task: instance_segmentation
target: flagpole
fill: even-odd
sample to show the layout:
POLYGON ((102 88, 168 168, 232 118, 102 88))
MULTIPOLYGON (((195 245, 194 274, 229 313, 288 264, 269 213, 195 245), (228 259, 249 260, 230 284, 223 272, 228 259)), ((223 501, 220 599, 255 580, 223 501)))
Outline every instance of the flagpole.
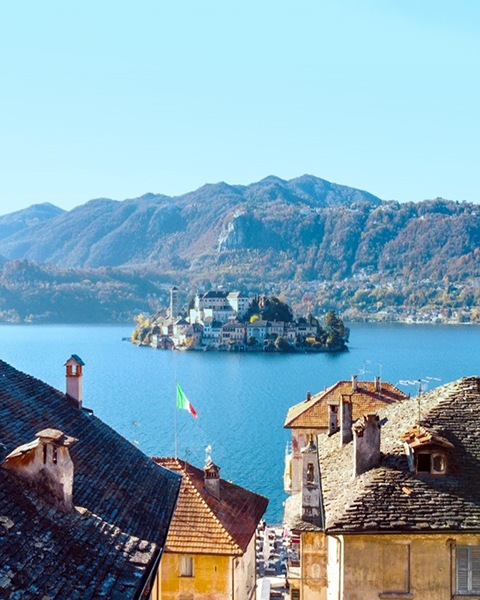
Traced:
MULTIPOLYGON (((175 395, 175 432, 174 453, 174 457, 177 458, 178 452, 178 441, 177 422, 178 408, 177 406, 176 395, 175 395)), ((175 389, 175 393, 176 394, 176 392, 177 393, 175 389)))

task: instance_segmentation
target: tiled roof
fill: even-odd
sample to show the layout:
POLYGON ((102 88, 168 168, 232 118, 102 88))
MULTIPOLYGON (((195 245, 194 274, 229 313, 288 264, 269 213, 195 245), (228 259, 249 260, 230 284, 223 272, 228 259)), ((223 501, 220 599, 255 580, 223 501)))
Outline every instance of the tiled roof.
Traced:
MULTIPOLYGON (((318 437, 324 518, 324 529, 328 532, 456 532, 460 531, 480 533, 480 488, 476 483, 480 478, 480 377, 468 377, 438 388, 420 397, 388 407, 379 413, 383 426, 381 430, 381 446, 382 458, 379 466, 353 479, 353 442, 339 449, 338 434, 331 436, 322 435, 318 437), (418 475, 410 471, 401 436, 413 428, 420 416, 420 426, 432 434, 432 445, 441 440, 443 447, 448 449, 448 465, 446 475, 418 475)), ((316 529, 300 519, 299 494, 288 500, 286 514, 291 526, 301 529, 316 529)))
POLYGON ((323 391, 291 407, 288 411, 284 426, 286 428, 311 428, 328 427, 328 404, 338 404, 342 396, 347 397, 352 401, 352 418, 355 420, 365 413, 381 409, 388 405, 407 399, 407 395, 393 385, 387 382, 381 382, 380 391, 376 392, 376 383, 369 381, 357 381, 357 392, 352 391, 352 382, 343 380, 337 383, 323 391))
POLYGON ((165 551, 181 553, 198 553, 232 555, 241 555, 245 551, 268 504, 268 499, 220 478, 220 500, 206 490, 204 484, 204 471, 176 458, 156 458, 152 459, 158 464, 183 474, 183 479, 180 494, 168 536, 165 551))
POLYGON ((0 360, 0 463, 16 448, 35 439, 35 433, 47 429, 58 429, 77 439, 70 452, 74 465, 73 499, 75 511, 64 514, 48 503, 39 491, 29 487, 12 472, 0 467, 0 597, 13 600, 19 598, 23 600, 42 598, 76 600, 137 598, 164 545, 181 481, 178 475, 159 467, 134 446, 87 410, 75 407, 63 393, 32 377, 16 370, 0 360))

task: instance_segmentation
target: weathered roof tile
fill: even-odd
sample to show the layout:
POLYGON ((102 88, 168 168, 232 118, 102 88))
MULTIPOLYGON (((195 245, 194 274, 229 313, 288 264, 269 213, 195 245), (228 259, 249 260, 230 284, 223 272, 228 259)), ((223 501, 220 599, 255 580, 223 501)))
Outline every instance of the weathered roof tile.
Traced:
POLYGON ((87 599, 113 598, 121 587, 132 590, 124 598, 134 597, 143 585, 144 578, 164 546, 181 481, 179 476, 156 465, 134 446, 88 411, 73 406, 63 393, 32 377, 16 370, 0 360, 0 435, 2 442, 2 462, 10 451, 34 439, 36 431, 58 429, 79 440, 70 450, 74 466, 73 501, 77 508, 69 514, 61 513, 47 502, 40 492, 22 482, 11 472, 0 467, 0 584, 4 586, 0 597, 10 600, 16 598, 87 599), (147 545, 140 561, 138 554, 125 551, 132 542, 137 545, 142 539, 147 545))

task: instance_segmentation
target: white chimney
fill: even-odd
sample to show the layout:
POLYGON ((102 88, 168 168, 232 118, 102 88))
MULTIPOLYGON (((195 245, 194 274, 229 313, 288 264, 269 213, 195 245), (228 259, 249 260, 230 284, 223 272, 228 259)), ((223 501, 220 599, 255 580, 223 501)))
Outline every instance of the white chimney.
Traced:
POLYGON ((66 395, 75 403, 78 408, 82 408, 82 368, 85 364, 79 356, 74 353, 66 362, 64 366, 66 366, 66 395))
POLYGON ((352 375, 352 393, 356 393, 358 388, 358 384, 357 375, 352 375))

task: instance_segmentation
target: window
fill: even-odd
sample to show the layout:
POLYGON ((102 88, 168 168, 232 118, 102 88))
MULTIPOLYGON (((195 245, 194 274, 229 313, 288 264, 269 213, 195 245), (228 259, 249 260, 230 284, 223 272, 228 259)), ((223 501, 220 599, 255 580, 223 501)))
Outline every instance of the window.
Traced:
POLYGON ((183 577, 193 577, 193 558, 190 556, 181 556, 180 567, 180 575, 183 577))
POLYGON ((291 600, 300 600, 300 590, 298 589, 291 589, 291 600))
POLYGON ((53 445, 52 454, 52 460, 54 464, 57 464, 58 458, 58 452, 56 447, 54 446, 53 445))
POLYGON ((416 459, 416 469, 418 474, 432 474, 437 475, 446 473, 446 458, 445 454, 436 452, 434 453, 424 453, 418 453, 416 459))
POLYGON ((401 543, 389 543, 382 546, 382 563, 383 589, 380 595, 381 598, 391 597, 395 594, 406 596, 410 591, 410 545, 401 543))
POLYGON ((306 476, 307 480, 307 483, 314 483, 314 467, 313 463, 308 463, 307 466, 307 472, 306 476))
POLYGON ((446 469, 446 463, 445 456, 441 454, 432 454, 432 473, 445 473, 446 469))
POLYGON ((456 592, 459 594, 480 594, 480 546, 458 546, 456 550, 456 592))

